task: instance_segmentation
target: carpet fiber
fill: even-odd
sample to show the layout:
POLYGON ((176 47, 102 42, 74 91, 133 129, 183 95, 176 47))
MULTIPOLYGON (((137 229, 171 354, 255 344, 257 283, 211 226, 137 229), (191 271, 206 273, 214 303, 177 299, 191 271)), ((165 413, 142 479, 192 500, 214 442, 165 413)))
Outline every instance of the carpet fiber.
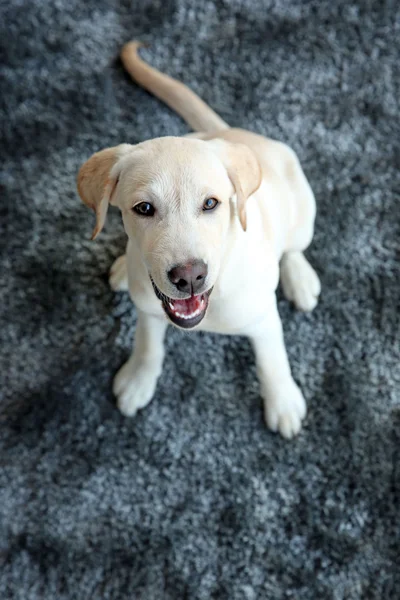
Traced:
POLYGON ((105 599, 163 600, 400 599, 400 470, 400 351, 399 53, 400 17, 398 3, 387 1, 216 0, 212 1, 12 0, 1 3, 1 81, 0 312, 0 598, 24 600, 105 599), (111 392, 112 377, 129 354, 135 330, 135 311, 126 294, 113 294, 106 283, 111 262, 124 250, 125 238, 119 214, 114 208, 98 241, 88 241, 95 220, 76 195, 76 170, 94 151, 110 145, 188 132, 180 118, 130 81, 116 58, 123 43, 135 37, 152 44, 142 55, 155 66, 190 85, 228 122, 288 142, 298 153, 317 197, 318 211, 315 239, 307 254, 322 279, 323 292, 319 306, 310 316, 295 312, 279 293, 279 303, 292 370, 308 401, 309 412, 302 434, 290 444, 267 431, 264 425, 252 351, 246 339, 168 331, 166 365, 153 402, 132 421, 117 412, 111 392))

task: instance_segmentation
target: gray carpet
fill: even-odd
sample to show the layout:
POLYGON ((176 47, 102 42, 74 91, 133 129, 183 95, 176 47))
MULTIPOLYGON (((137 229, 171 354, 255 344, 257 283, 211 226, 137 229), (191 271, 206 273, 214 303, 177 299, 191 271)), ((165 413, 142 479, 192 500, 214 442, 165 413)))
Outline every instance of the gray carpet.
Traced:
POLYGON ((1 85, 0 356, 1 390, 0 415, 0 598, 24 600, 164 600, 400 599, 400 431, 400 351, 399 53, 400 17, 395 1, 269 0, 194 1, 14 0, 1 3, 1 85), (135 311, 125 294, 114 295, 107 286, 107 270, 124 248, 125 240, 119 214, 113 209, 104 232, 96 242, 88 242, 94 217, 80 202, 75 189, 76 171, 92 152, 109 145, 186 132, 185 123, 129 80, 116 59, 122 44, 135 37, 152 44, 142 55, 157 67, 189 84, 229 122, 288 142, 299 154, 319 204, 315 241, 307 254, 321 277, 324 295, 312 315, 298 314, 278 295, 292 369, 308 400, 309 413, 301 436, 290 444, 265 429, 252 353, 247 340, 169 330, 165 369, 154 400, 134 421, 125 419, 116 411, 111 391, 112 376, 129 354, 135 327, 135 311))

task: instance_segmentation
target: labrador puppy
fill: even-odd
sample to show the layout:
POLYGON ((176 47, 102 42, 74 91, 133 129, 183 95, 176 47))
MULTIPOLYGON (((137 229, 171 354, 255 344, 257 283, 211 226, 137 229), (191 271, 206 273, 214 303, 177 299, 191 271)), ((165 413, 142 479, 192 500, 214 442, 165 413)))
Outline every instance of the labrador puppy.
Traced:
POLYGON ((292 376, 285 347, 275 293, 280 277, 285 295, 299 310, 310 311, 316 306, 320 290, 319 278, 302 253, 312 241, 316 208, 313 193, 294 152, 284 144, 244 130, 230 128, 221 118, 187 87, 150 67, 138 55, 139 42, 131 42, 124 47, 121 54, 123 64, 134 80, 174 109, 196 132, 187 136, 156 138, 136 145, 124 144, 97 152, 81 168, 78 175, 78 191, 84 203, 95 211, 96 221, 93 239, 98 235, 104 224, 109 204, 119 206, 128 239, 126 254, 115 261, 111 271, 110 284, 115 291, 128 289, 137 309, 137 322, 135 348, 130 358, 115 376, 113 388, 120 411, 130 417, 150 402, 162 369, 164 354, 163 342, 168 323, 185 330, 197 330, 248 336, 254 349, 266 422, 269 428, 290 439, 299 432, 306 413, 306 402, 292 376))

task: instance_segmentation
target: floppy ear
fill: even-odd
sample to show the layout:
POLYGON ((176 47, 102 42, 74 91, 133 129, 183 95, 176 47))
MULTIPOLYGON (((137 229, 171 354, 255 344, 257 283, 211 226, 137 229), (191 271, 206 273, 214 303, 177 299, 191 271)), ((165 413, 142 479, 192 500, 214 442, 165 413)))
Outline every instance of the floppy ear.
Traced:
POLYGON ((92 155, 90 159, 83 164, 79 171, 77 178, 77 184, 78 192, 83 202, 96 212, 96 224, 91 239, 94 240, 101 231, 104 225, 109 204, 116 189, 120 172, 117 165, 120 158, 133 149, 133 146, 126 144, 121 145, 103 150, 92 155))
POLYGON ((217 147, 219 155, 227 170, 228 174, 236 193, 237 201, 237 211, 243 230, 246 231, 247 224, 246 213, 246 200, 261 186, 262 174, 261 168, 255 155, 249 147, 240 143, 232 143, 217 139, 210 142, 217 147))

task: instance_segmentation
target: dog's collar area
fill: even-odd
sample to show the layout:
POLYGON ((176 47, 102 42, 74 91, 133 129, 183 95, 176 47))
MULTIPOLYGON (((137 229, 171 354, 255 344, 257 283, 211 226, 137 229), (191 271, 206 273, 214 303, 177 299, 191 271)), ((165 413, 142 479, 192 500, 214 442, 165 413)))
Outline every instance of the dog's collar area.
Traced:
POLYGON ((169 319, 176 325, 182 328, 189 329, 194 327, 200 323, 205 316, 212 288, 203 294, 194 295, 186 299, 174 299, 169 297, 162 293, 156 285, 151 277, 150 277, 154 291, 157 297, 161 302, 164 310, 169 319))

